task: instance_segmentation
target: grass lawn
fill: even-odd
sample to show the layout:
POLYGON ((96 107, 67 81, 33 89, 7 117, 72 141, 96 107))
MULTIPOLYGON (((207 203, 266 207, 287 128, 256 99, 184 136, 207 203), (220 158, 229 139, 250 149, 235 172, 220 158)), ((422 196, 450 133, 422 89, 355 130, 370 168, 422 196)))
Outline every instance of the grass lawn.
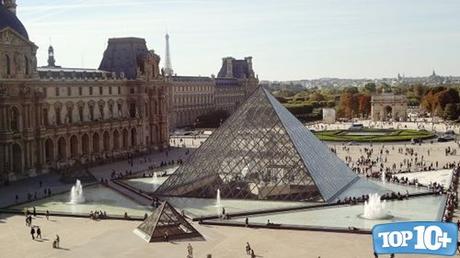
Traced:
POLYGON ((434 137, 434 134, 425 130, 397 129, 372 129, 366 128, 358 131, 352 130, 335 130, 317 131, 313 133, 321 140, 324 141, 341 141, 348 142, 346 141, 365 142, 384 142, 403 141, 407 141, 421 139, 429 139, 434 137))

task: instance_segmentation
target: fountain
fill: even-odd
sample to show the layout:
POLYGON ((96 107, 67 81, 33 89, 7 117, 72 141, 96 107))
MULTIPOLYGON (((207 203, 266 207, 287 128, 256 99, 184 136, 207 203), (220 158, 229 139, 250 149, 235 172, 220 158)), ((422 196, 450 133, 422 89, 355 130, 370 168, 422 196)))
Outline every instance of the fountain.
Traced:
POLYGON ((220 193, 220 189, 217 189, 216 204, 215 206, 217 207, 217 212, 218 216, 221 216, 222 214, 222 207, 220 193))
POLYGON ((154 172, 152 177, 152 181, 153 191, 155 191, 158 187, 160 184, 157 173, 155 172, 154 172))
POLYGON ((385 179, 386 174, 385 176, 385 171, 382 171, 381 179, 383 184, 385 184, 386 178, 385 179))
POLYGON ((83 194, 83 188, 80 180, 77 179, 75 184, 76 185, 72 186, 70 196, 70 203, 73 204, 78 204, 83 203, 85 202, 85 198, 83 194))
POLYGON ((386 205, 385 200, 383 202, 380 198, 380 196, 377 192, 373 194, 369 195, 369 199, 364 204, 364 211, 361 217, 367 219, 373 220, 380 219, 385 219, 389 217, 389 215, 385 208, 386 205))

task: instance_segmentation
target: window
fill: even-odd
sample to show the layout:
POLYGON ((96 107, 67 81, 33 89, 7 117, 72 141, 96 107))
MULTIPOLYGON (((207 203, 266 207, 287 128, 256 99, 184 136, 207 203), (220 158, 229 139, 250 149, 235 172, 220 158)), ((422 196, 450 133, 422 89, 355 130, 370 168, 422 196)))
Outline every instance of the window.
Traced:
POLYGON ((121 118, 122 114, 122 105, 121 104, 117 104, 117 107, 118 113, 120 116, 121 118))
POLYGON ((7 54, 5 57, 6 61, 6 73, 7 75, 11 75, 11 65, 10 58, 7 54))
POLYGON ((114 117, 114 111, 113 104, 109 104, 109 110, 111 119, 112 118, 114 117))
POLYGON ((15 132, 19 130, 19 112, 14 106, 11 110, 11 115, 10 126, 11 130, 15 132))
POLYGON ((104 120, 104 107, 103 109, 104 106, 103 105, 99 105, 100 116, 101 120, 104 120))
POLYGON ((60 96, 59 88, 57 86, 55 89, 55 96, 60 96))
POLYGON ((56 124, 58 125, 62 124, 61 117, 61 108, 59 107, 58 106, 55 110, 56 124))
POLYGON ((49 125, 48 120, 49 122, 48 117, 48 109, 44 108, 43 111, 43 123, 46 127, 47 126, 49 125))
POLYGON ((71 88, 69 87, 67 87, 67 96, 71 96, 71 88))
POLYGON ((118 86, 118 94, 121 94, 121 88, 122 87, 118 86))
POLYGON ((90 107, 89 105, 90 120, 93 121, 94 121, 94 107, 92 104, 90 107))
POLYGON ((101 87, 99 87, 99 94, 102 95, 103 95, 103 88, 101 87))
POLYGON ((73 119, 72 115, 73 107, 67 107, 67 115, 68 123, 73 123, 73 119))
POLYGON ((134 88, 130 88, 130 93, 132 94, 136 93, 135 92, 134 88))
POLYGON ((79 114, 80 122, 83 122, 84 120, 84 108, 83 106, 79 106, 79 114))
POLYGON ((93 95, 93 88, 91 87, 89 87, 89 95, 93 95))
POLYGON ((83 95, 82 92, 82 87, 79 87, 79 95, 82 96, 83 95))
POLYGON ((29 60, 26 55, 25 57, 24 55, 25 63, 25 74, 28 75, 29 75, 29 60))
POLYGON ((136 116, 136 107, 135 103, 131 103, 130 105, 129 112, 131 118, 135 118, 136 116))
POLYGON ((112 87, 109 87, 109 95, 112 95, 112 87))

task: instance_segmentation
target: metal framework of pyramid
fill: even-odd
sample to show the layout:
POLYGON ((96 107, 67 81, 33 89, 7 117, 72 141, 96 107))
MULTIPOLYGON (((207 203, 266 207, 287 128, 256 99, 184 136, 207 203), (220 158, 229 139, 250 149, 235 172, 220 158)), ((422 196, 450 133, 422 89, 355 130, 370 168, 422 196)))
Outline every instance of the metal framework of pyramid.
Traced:
POLYGON ((214 198, 219 188, 222 198, 237 199, 299 201, 318 201, 331 202, 359 181, 360 188, 376 189, 381 190, 375 185, 360 178, 324 144, 315 136, 264 88, 259 87, 233 115, 219 128, 190 156, 189 160, 180 167, 157 189, 156 194, 162 196, 214 198))
POLYGON ((138 235, 147 242, 157 242, 164 241, 165 234, 167 234, 169 240, 185 239, 198 238, 202 238, 201 234, 176 211, 168 202, 164 202, 159 208, 134 230, 134 233, 138 235))

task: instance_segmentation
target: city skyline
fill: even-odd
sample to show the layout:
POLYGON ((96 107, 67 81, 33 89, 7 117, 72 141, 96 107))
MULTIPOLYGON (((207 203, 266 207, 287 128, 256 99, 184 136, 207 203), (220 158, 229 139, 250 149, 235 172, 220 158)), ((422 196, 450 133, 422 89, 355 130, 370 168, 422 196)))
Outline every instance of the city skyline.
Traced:
POLYGON ((430 75, 434 69, 440 75, 460 75, 457 71, 459 55, 455 48, 460 44, 460 33, 455 30, 460 24, 454 13, 460 9, 460 3, 453 1, 434 2, 426 1, 349 1, 344 5, 339 1, 252 1, 248 3, 241 1, 215 1, 195 0, 155 1, 139 0, 127 2, 120 0, 66 1, 18 0, 18 15, 28 29, 32 41, 39 46, 37 56, 39 65, 46 65, 48 47, 51 42, 55 50, 57 64, 66 67, 98 68, 108 39, 114 37, 141 37, 146 39, 148 46, 161 56, 161 65, 164 66, 165 54, 165 44, 164 35, 168 32, 170 36, 171 57, 174 71, 180 75, 198 75, 207 76, 217 73, 223 57, 232 56, 239 58, 253 55, 256 75, 262 80, 297 80, 329 77, 340 78, 371 78, 394 77, 399 73, 409 77, 430 75))

